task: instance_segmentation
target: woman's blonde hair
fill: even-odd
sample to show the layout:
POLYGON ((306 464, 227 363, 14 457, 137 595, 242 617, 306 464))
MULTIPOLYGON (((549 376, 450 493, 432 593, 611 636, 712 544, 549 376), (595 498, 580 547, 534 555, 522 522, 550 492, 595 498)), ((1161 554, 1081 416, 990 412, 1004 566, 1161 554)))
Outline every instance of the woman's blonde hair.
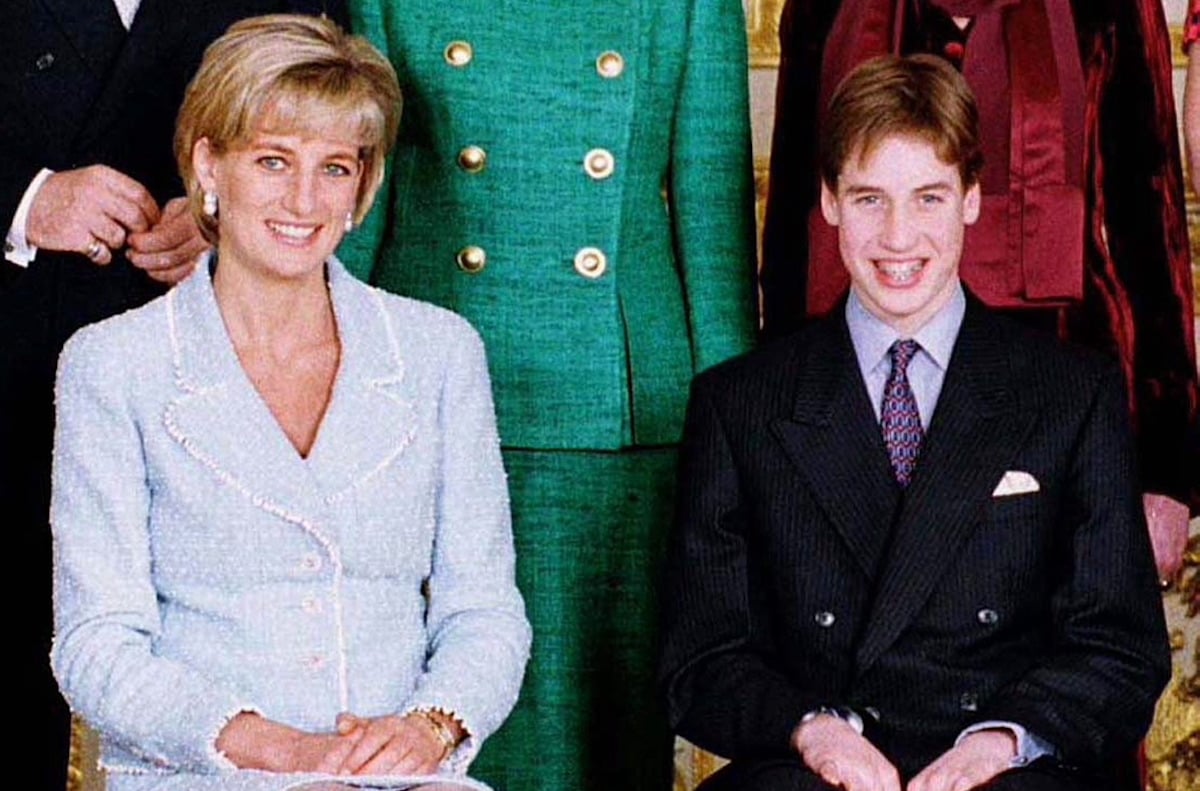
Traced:
POLYGON ((191 160, 195 142, 206 137, 213 152, 219 154, 250 140, 257 131, 323 133, 356 130, 360 141, 359 157, 364 168, 354 211, 355 222, 362 222, 383 179, 386 156, 395 141, 403 98, 391 64, 363 38, 346 33, 328 19, 301 15, 276 14, 240 20, 208 47, 197 73, 189 85, 179 113, 174 144, 176 160, 188 194, 191 210, 204 237, 215 244, 219 235, 217 218, 204 213, 202 191, 191 160))

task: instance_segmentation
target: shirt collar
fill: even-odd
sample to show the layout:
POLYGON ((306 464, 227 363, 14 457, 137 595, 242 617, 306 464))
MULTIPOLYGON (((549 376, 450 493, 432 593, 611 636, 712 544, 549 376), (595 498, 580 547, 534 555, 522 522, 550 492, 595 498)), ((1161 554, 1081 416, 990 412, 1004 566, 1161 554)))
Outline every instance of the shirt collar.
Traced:
MULTIPOLYGON (((887 358, 888 348, 901 337, 895 330, 867 310, 852 288, 844 310, 851 339, 861 371, 873 371, 879 365, 890 365, 887 358)), ((960 281, 948 303, 911 336, 920 344, 922 350, 943 372, 947 369, 953 349, 966 309, 965 294, 960 281)))

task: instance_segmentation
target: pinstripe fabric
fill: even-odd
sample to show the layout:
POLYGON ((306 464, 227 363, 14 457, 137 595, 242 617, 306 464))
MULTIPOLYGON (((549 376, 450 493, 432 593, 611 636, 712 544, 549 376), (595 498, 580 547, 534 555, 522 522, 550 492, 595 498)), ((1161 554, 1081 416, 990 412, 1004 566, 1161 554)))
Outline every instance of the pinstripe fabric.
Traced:
POLYGON ((1125 756, 1144 732, 1169 668, 1163 621, 1136 486, 1119 371, 990 315, 971 300, 912 482, 900 499, 840 312, 798 335, 704 374, 694 383, 683 447, 677 525, 669 554, 663 675, 671 718, 679 732, 708 749, 741 760, 788 755, 788 738, 800 714, 822 704, 847 704, 880 712, 867 735, 908 775, 948 748, 961 728, 986 719, 1018 722, 1053 743, 1072 764, 1097 767, 1112 755, 1125 756), (1007 470, 1024 470, 1040 481, 1040 491, 998 498, 991 493, 1007 470))

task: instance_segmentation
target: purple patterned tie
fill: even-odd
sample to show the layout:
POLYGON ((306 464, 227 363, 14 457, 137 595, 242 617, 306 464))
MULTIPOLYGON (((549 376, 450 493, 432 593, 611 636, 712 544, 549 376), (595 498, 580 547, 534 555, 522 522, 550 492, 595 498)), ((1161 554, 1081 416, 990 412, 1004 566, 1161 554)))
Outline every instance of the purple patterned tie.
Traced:
POLYGON ((904 488, 908 485, 916 465, 923 434, 918 408, 907 377, 907 366, 920 347, 916 340, 897 340, 888 350, 892 366, 885 386, 881 410, 881 428, 897 482, 904 488))

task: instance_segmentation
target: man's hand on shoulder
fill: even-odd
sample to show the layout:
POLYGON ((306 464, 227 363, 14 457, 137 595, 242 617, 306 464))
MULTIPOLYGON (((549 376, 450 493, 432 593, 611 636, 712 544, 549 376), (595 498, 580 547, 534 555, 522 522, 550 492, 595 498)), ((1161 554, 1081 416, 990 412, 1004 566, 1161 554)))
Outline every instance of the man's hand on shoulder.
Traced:
POLYGON ((983 784, 1010 767, 1017 752, 1017 742, 1014 733, 1004 729, 988 729, 970 734, 924 769, 909 782, 905 791, 967 791, 983 784))
POLYGON ((172 284, 179 281, 193 270, 201 253, 208 249, 209 244, 202 236, 190 211, 186 197, 178 197, 167 202, 162 211, 161 219, 148 230, 129 234, 127 259, 153 279, 163 283, 172 284))
POLYGON ((41 249, 77 252, 88 256, 97 264, 108 264, 112 259, 110 251, 124 246, 128 234, 147 230, 159 221, 159 208, 153 197, 139 182, 107 166, 93 165, 51 174, 41 186, 33 199, 27 222, 26 237, 31 244, 41 249))
POLYGON ((847 722, 833 715, 821 714, 799 725, 792 733, 792 745, 809 768, 829 784, 851 791, 900 791, 901 787, 898 772, 885 756, 847 722))

